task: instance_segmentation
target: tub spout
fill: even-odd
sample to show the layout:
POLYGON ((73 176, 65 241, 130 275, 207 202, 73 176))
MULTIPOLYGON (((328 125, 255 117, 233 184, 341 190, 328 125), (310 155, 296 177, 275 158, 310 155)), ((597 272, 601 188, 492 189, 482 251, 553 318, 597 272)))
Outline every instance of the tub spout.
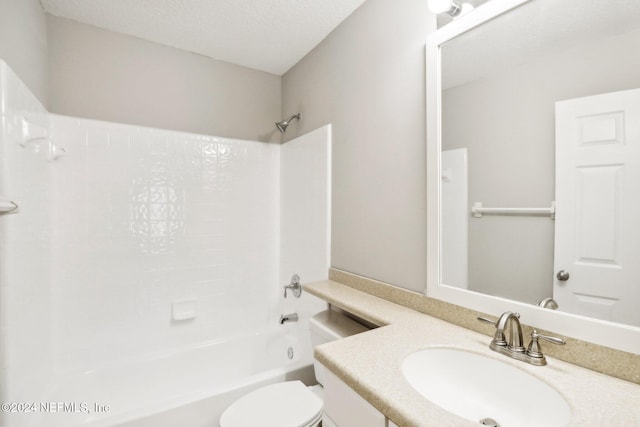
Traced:
POLYGON ((297 322, 298 320, 298 314, 296 313, 290 313, 292 314, 282 315, 280 316, 280 320, 279 322, 281 325, 285 323, 286 322, 297 322))

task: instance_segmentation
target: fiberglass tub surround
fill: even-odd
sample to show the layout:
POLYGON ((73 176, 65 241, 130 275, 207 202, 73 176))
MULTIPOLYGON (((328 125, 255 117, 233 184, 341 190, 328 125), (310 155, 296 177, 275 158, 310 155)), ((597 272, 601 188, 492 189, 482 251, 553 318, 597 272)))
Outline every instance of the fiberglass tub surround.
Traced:
MULTIPOLYGON (((324 308, 324 304, 308 294, 284 299, 282 288, 296 272, 304 283, 326 278, 329 258, 330 125, 281 145, 184 133, 53 115, 49 115, 13 72, 2 62, 2 174, 0 195, 17 202, 20 213, 2 216, 0 301, 3 324, 0 348, 4 359, 2 401, 54 401, 109 405, 109 412, 68 416, 61 425, 109 425, 180 404, 250 383, 282 380, 289 371, 311 367, 310 345, 305 334, 298 334, 312 314, 324 308), (43 128, 40 137, 25 144, 25 117, 43 128), (279 315, 297 311, 300 322, 279 326, 279 315), (294 349, 294 358, 287 357, 289 347, 294 349)), ((57 414, 39 414, 42 418, 21 414, 2 420, 6 426, 54 425, 57 414)))

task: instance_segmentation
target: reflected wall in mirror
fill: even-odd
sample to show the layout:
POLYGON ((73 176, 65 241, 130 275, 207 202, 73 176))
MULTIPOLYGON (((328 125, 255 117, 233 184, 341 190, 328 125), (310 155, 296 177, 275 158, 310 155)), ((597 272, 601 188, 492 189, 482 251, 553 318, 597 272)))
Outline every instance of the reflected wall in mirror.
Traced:
POLYGON ((441 45, 441 283, 533 305, 552 297, 561 310, 593 318, 640 326, 640 312, 634 308, 640 301, 640 176, 640 24, 640 0, 532 0, 441 45), (486 208, 542 208, 543 212, 472 215, 472 206, 479 202, 486 208))

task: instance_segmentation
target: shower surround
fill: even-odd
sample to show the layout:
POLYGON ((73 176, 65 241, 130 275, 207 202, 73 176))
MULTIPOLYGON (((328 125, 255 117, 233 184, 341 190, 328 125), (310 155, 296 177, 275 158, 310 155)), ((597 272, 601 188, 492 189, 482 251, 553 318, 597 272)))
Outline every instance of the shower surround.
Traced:
POLYGON ((164 351, 257 329, 269 321, 270 310, 277 301, 279 233, 279 146, 268 144, 195 135, 56 116, 51 116, 52 143, 63 145, 67 154, 50 165, 54 198, 52 209, 52 287, 54 366, 64 371, 80 369, 150 351, 164 351))
MULTIPOLYGON (((299 312, 303 330, 308 318, 325 305, 307 293, 299 300, 283 299, 282 288, 295 272, 306 282, 325 279, 329 265, 330 183, 330 126, 326 126, 281 146, 103 122, 48 114, 7 66, 1 62, 2 138, 2 166, 0 194, 20 204, 19 214, 0 216, 0 349, 2 360, 2 402, 55 401, 110 405, 106 402, 85 402, 101 384, 89 381, 106 371, 125 391, 136 365, 159 359, 169 372, 173 356, 179 373, 180 355, 212 347, 250 336, 279 336, 275 341, 290 342, 273 332, 281 313, 299 312), (68 383, 83 384, 69 395, 68 383), (24 133, 39 136, 30 140, 24 133)), ((109 425, 109 417, 118 420, 136 417, 134 401, 125 408, 111 407, 110 413, 67 418, 65 423, 109 425)), ((2 425, 17 427, 52 422, 56 414, 38 414, 38 418, 8 413, 2 425)), ((198 367, 206 378, 207 363, 217 370, 235 358, 211 358, 198 367)), ((306 357, 295 368, 311 364, 311 351, 300 350, 306 357)), ((163 369, 148 377, 160 382, 163 369)), ((295 331, 295 343, 306 339, 295 331)), ((295 347, 309 349, 308 341, 295 347)), ((192 385, 202 391, 208 384, 192 385)), ((210 384, 211 389, 220 389, 221 384, 210 384)))

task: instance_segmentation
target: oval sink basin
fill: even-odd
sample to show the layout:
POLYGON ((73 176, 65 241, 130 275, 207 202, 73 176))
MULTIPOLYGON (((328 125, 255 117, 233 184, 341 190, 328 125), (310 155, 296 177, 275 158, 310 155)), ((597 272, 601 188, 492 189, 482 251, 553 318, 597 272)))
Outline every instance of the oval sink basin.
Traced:
POLYGON ((524 426, 564 427, 569 423, 571 415, 570 407, 564 398, 549 385, 523 370, 497 360, 472 352, 453 348, 433 347, 413 353, 404 359, 402 367, 403 374, 411 386, 427 399, 443 409, 462 417, 489 426, 494 421, 501 427, 524 426))

